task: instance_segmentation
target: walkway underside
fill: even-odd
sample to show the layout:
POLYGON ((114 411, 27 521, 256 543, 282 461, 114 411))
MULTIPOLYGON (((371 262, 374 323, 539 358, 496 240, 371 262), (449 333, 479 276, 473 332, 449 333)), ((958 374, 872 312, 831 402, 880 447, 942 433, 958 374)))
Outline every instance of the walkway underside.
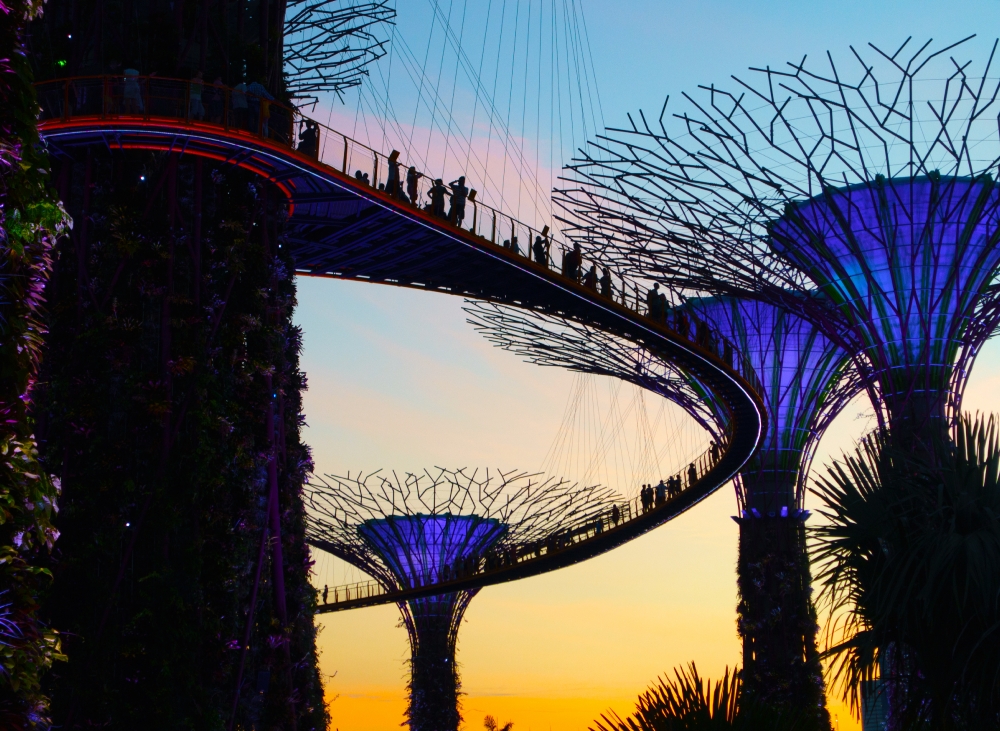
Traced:
MULTIPOLYGON (((638 313, 489 240, 433 216, 278 142, 216 125, 175 120, 96 116, 42 121, 39 130, 54 157, 82 155, 87 147, 115 150, 153 150, 200 156, 247 169, 274 183, 288 199, 287 237, 300 274, 396 285, 504 303, 530 310, 552 313, 587 324, 634 343, 696 377, 730 413, 729 438, 718 460, 690 487, 660 507, 605 530, 591 531, 559 549, 455 581, 320 606, 323 612, 385 603, 514 580, 564 567, 611 550, 682 513, 729 481, 755 451, 766 426, 763 406, 753 389, 735 369, 715 355, 638 313)), ((466 227, 479 215, 479 230, 493 231, 493 210, 468 204, 466 227)), ((337 554, 333 547, 314 540, 313 546, 337 554)))

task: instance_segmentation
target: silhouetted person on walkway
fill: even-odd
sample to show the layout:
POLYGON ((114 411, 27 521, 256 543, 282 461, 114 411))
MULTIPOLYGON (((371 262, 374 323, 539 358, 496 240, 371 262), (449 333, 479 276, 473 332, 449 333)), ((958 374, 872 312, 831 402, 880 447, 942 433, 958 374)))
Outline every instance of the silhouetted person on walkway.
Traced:
POLYGON ((713 463, 718 460, 719 452, 719 446, 714 440, 710 442, 710 452, 713 463))
POLYGON ((617 504, 612 507, 611 513, 611 519, 613 524, 616 525, 618 524, 621 517, 621 513, 619 508, 617 504))
POLYGON ((205 115, 205 109, 202 100, 203 86, 204 84, 203 73, 200 69, 191 80, 189 86, 189 119, 203 120, 205 115))
POLYGON ((695 463, 691 463, 688 469, 688 486, 690 487, 694 485, 698 478, 697 470, 694 464, 695 463))
POLYGON ((533 246, 534 261, 547 267, 548 265, 548 248, 541 236, 536 236, 533 246))
POLYGON ((397 197, 400 191, 400 163, 398 162, 399 152, 394 149, 389 156, 387 161, 388 169, 387 178, 385 184, 385 190, 391 197, 397 197))
POLYGON ((597 290, 598 278, 596 267, 596 265, 592 265, 584 277, 583 283, 586 288, 596 291, 597 290))
POLYGON ((512 235, 510 242, 510 250, 516 255, 520 255, 519 244, 517 235, 512 235))
POLYGON ((140 114, 144 112, 144 108, 139 80, 139 71, 132 68, 126 68, 124 71, 124 88, 123 97, 125 114, 140 114))
POLYGON ((206 94, 207 102, 207 113, 211 122, 217 124, 222 124, 223 120, 225 105, 225 90, 223 81, 221 76, 217 76, 206 94))
POLYGON ((675 320, 676 324, 677 334, 686 340, 688 339, 688 333, 691 328, 688 322, 687 313, 682 310, 678 310, 675 320))
POLYGON ((246 90, 249 97, 249 103, 252 119, 253 131, 265 137, 269 134, 268 126, 270 115, 270 102, 275 99, 267 90, 262 80, 250 83, 246 90))
POLYGON ((666 323, 666 317, 668 308, 667 305, 667 300, 665 294, 661 292, 659 295, 659 304, 657 321, 665 325, 666 323))
POLYGON ((661 300, 658 283, 654 283, 653 287, 647 292, 647 307, 649 319, 658 320, 660 319, 661 300))
POLYGON ((424 175, 416 171, 415 167, 409 166, 407 173, 406 185, 407 187, 407 194, 413 206, 418 206, 419 204, 418 180, 424 175))
POLYGON ((655 493, 656 503, 657 506, 661 505, 666 502, 667 490, 666 485, 661 478, 655 489, 655 493))
POLYGON ((612 284, 610 272, 608 267, 603 267, 603 272, 600 281, 600 291, 601 295, 607 298, 612 298, 612 290, 611 288, 612 284))
POLYGON ((434 183, 428 194, 431 202, 431 207, 430 211, 433 216, 445 218, 445 198, 447 194, 447 190, 444 185, 441 179, 435 179, 434 183))
POLYGON ((708 348, 709 332, 707 324, 703 320, 698 320, 696 327, 696 343, 703 348, 708 348))
POLYGON ((300 132, 298 149, 301 153, 314 158, 318 156, 318 128, 315 122, 307 119, 304 129, 300 132))
POLYGON ((328 602, 328 594, 329 590, 328 585, 325 585, 324 588, 322 596, 324 605, 328 602))
POLYGON ((449 220, 455 225, 461 227, 465 214, 466 201, 469 194, 469 188, 465 186, 465 176, 460 176, 456 181, 452 181, 449 185, 451 192, 451 203, 448 215, 449 220))
POLYGON ((233 114, 233 124, 238 128, 243 129, 247 128, 248 122, 248 106, 246 94, 247 88, 245 82, 241 82, 233 88, 231 96, 231 103, 233 114))
POLYGON ((574 281, 579 281, 580 273, 580 268, 582 264, 582 254, 579 243, 574 243, 573 249, 565 254, 563 258, 563 275, 568 278, 574 281))

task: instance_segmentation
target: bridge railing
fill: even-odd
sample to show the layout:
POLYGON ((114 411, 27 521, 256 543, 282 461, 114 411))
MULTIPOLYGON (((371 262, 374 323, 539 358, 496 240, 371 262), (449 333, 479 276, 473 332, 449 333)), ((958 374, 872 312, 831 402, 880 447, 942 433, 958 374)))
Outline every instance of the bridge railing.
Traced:
MULTIPOLYGON (((465 181, 470 191, 464 207, 451 205, 438 189, 437 207, 431 194, 436 178, 406 163, 399 152, 380 152, 302 114, 299 110, 276 101, 259 83, 232 88, 198 79, 187 80, 124 74, 78 77, 36 83, 41 123, 96 119, 161 124, 166 121, 197 128, 205 125, 266 140, 316 160, 410 206, 418 207, 456 227, 461 228, 507 249, 511 253, 552 269, 643 316, 652 317, 638 285, 613 276, 602 280, 601 262, 568 259, 569 247, 552 237, 547 226, 537 229, 479 201, 472 181, 465 181)), ((738 352, 707 323, 668 321, 664 312, 658 315, 661 325, 729 362, 755 389, 759 387, 753 368, 734 353, 738 352)), ((440 179, 446 190, 452 181, 440 179)))
POLYGON ((714 444, 686 467, 663 481, 667 485, 676 483, 679 489, 665 491, 654 486, 651 501, 644 501, 640 495, 614 503, 599 515, 555 533, 542 540, 490 550, 479 556, 472 556, 451 566, 446 566, 439 575, 424 577, 414 576, 404 585, 390 587, 374 579, 345 585, 326 587, 321 607, 331 612, 341 605, 379 598, 391 601, 391 596, 409 590, 441 585, 441 594, 449 591, 448 584, 478 576, 501 572, 509 568, 559 553, 621 527, 634 520, 653 511, 669 509, 674 500, 678 499, 719 462, 725 450, 723 445, 714 444))

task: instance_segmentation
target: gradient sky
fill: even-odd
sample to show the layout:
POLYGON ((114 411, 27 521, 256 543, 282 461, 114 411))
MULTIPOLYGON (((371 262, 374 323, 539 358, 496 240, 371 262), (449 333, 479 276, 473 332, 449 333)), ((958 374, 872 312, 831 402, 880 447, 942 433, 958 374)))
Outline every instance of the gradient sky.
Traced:
MULTIPOLYGON (((579 480, 588 463, 585 439, 552 451, 556 435, 594 430, 601 417, 637 396, 591 378, 592 410, 560 429, 579 378, 562 371, 523 364, 516 356, 494 349, 466 324, 460 298, 358 283, 300 279, 297 321, 305 332, 303 366, 308 376, 305 434, 320 472, 387 469, 416 470, 436 465, 536 469, 555 466, 579 480)), ((660 674, 692 660, 711 678, 740 661, 735 619, 736 502, 729 486, 682 517, 612 553, 559 572, 483 590, 472 602, 458 641, 467 729, 479 729, 487 712, 514 721, 517 731, 583 729, 607 707, 629 713, 636 695, 660 674)), ((628 3, 583 0, 605 123, 615 125, 640 108, 658 112, 664 97, 743 73, 748 66, 776 65, 829 51, 846 60, 851 45, 897 46, 911 34, 916 42, 957 40, 973 33, 985 33, 963 55, 982 60, 996 35, 999 0, 935 2, 874 0, 824 3, 781 0, 632 1, 628 3)), ((335 729, 354 731, 398 728, 405 704, 407 641, 394 606, 322 616, 319 645, 335 729)), ((977 362, 965 402, 968 410, 1000 411, 1000 346, 990 343, 977 362)), ((868 405, 862 399, 846 409, 821 442, 816 469, 866 430, 868 405)), ((680 459, 700 435, 674 422, 646 439, 677 442, 658 449, 663 460, 680 459)), ((419 0, 400 6, 398 33, 419 33, 430 2, 419 0)), ((318 584, 359 578, 317 556, 318 584)), ((333 112, 338 120, 353 117, 358 97, 351 96, 333 112)), ((843 707, 832 705, 840 730, 859 728, 843 707)), ((629 429, 614 449, 625 455, 632 447, 629 429)), ((655 415, 660 407, 649 399, 641 402, 655 415)), ((488 0, 469 0, 470 14, 488 0)), ((427 41, 407 35, 414 48, 427 41)))

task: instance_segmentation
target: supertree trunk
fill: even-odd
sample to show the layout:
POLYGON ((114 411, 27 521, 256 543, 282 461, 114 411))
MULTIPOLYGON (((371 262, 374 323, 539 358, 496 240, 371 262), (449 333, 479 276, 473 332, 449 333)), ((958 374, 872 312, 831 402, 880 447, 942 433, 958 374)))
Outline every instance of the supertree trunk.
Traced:
POLYGON ((411 636, 411 663, 410 696, 407 717, 411 731, 457 731, 462 720, 459 708, 460 680, 455 660, 457 635, 456 630, 469 600, 458 594, 449 594, 410 602, 404 614, 406 623, 411 636))
MULTIPOLYGON (((300 490, 311 463, 300 438, 302 374, 298 371, 299 334, 291 322, 295 302, 294 267, 281 244, 283 197, 251 173, 186 155, 107 149, 99 145, 54 166, 51 181, 79 224, 60 246, 49 293, 51 333, 36 411, 44 465, 63 480, 65 503, 58 525, 66 541, 53 557, 54 587, 45 607, 52 625, 66 631, 68 660, 49 677, 55 720, 67 728, 279 728, 300 731, 325 727, 326 717, 316 659, 313 605, 300 490)), ((232 3, 54 0, 45 17, 31 27, 29 38, 39 77, 121 74, 127 68, 187 79, 199 70, 228 84, 268 77, 273 95, 286 102, 280 74, 283 3, 248 0, 232 3)))
POLYGON ((830 721, 825 705, 825 690, 817 646, 817 616, 811 600, 811 578, 802 517, 796 514, 780 515, 761 513, 758 518, 751 510, 738 520, 740 530, 738 568, 738 628, 743 644, 743 692, 752 700, 816 722, 816 728, 829 729, 830 721))
POLYGON ((324 728, 325 716, 316 666, 311 590, 300 493, 310 457, 300 441, 302 377, 297 368, 300 336, 290 322, 295 301, 292 268, 280 253, 280 200, 248 173, 221 170, 175 154, 150 155, 91 152, 85 159, 65 162, 55 175, 63 197, 81 222, 62 246, 50 291, 52 317, 48 359, 37 410, 46 464, 64 480, 64 508, 58 521, 65 541, 54 557, 55 584, 47 607, 52 623, 67 632, 67 662, 51 675, 56 720, 70 729, 98 725, 108 728, 250 727, 324 728), (261 577, 253 605, 248 605, 258 573, 261 577), (264 537, 269 551, 257 551, 264 537))

